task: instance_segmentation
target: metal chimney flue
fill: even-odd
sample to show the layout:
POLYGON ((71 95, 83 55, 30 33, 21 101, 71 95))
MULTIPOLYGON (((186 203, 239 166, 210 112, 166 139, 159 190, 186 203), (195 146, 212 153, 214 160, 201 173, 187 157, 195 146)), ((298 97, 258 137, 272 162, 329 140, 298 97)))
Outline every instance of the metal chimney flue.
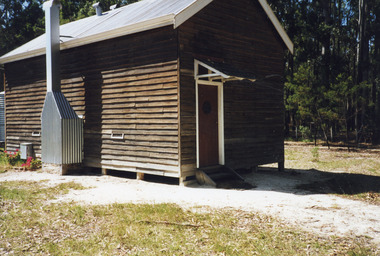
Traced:
POLYGON ((59 23, 60 1, 55 0, 51 0, 44 3, 43 8, 45 12, 45 23, 46 45, 46 53, 47 91, 60 91, 60 60, 59 56, 60 52, 60 44, 59 23))
POLYGON ((110 6, 110 10, 112 11, 116 9, 117 8, 117 4, 113 4, 115 5, 110 6))
POLYGON ((92 6, 96 11, 96 15, 98 16, 102 16, 102 10, 100 6, 100 3, 98 2, 92 5, 92 6))
POLYGON ((47 91, 41 117, 41 157, 44 164, 53 165, 57 167, 61 174, 65 174, 71 166, 82 162, 83 155, 82 151, 83 147, 83 120, 79 118, 74 110, 61 91, 60 74, 60 39, 59 22, 60 0, 49 0, 42 5, 45 12, 46 42, 46 79, 47 91))

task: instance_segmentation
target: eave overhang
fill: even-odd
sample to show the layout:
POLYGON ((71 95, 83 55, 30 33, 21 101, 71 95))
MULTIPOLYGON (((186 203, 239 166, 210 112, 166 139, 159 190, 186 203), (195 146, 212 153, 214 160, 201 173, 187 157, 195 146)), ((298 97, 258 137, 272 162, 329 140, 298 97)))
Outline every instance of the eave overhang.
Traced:
MULTIPOLYGON (((102 41, 128 35, 146 31, 167 26, 171 26, 175 29, 185 22, 213 1, 214 0, 198 0, 192 2, 184 7, 183 9, 175 13, 164 15, 143 21, 127 25, 117 28, 94 34, 87 36, 72 38, 62 35, 61 34, 62 39, 65 38, 61 44, 59 49, 64 50, 102 41)), ((36 46, 32 46, 30 50, 27 49, 22 51, 19 50, 22 46, 0 57, 0 64, 3 64, 13 62, 46 54, 45 44, 36 46)), ((273 12, 271 8, 265 0, 258 0, 270 20, 283 41, 291 53, 293 53, 293 44, 273 12)), ((45 42, 45 34, 35 39, 42 39, 38 41, 45 42)), ((34 40, 33 40, 23 46, 31 44, 34 40)), ((110 17, 112 17, 112 12, 110 12, 110 17)))

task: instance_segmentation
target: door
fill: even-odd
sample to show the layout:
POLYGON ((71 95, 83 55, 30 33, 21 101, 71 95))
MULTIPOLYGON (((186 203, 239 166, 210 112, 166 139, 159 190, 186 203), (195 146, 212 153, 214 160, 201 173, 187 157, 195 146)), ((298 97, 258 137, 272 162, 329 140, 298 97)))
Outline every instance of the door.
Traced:
POLYGON ((219 138, 218 133, 218 87, 216 86, 198 84, 198 104, 199 126, 198 128, 199 132, 199 167, 203 167, 217 165, 219 164, 219 147, 218 143, 219 138))

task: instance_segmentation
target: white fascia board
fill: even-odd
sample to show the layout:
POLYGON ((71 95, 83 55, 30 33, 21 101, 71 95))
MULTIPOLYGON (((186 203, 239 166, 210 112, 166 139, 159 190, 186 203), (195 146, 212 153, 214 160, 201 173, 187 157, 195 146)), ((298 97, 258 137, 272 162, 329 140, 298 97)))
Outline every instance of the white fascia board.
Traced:
POLYGON ((46 48, 41 48, 39 49, 33 50, 25 52, 22 53, 0 58, 0 64, 4 64, 28 58, 30 58, 46 54, 46 48))
MULTIPOLYGON (((61 43, 60 48, 61 52, 63 50, 81 46, 110 39, 145 31, 153 29, 170 25, 174 25, 175 19, 175 14, 170 14, 161 17, 150 20, 137 23, 101 33, 96 34, 81 38, 73 39, 63 43, 61 43)), ((3 64, 20 60, 33 57, 40 56, 46 54, 46 49, 45 48, 41 48, 10 56, 0 58, 0 64, 3 64)))
POLYGON ((175 16, 174 28, 176 28, 178 27, 190 18, 201 10, 213 1, 214 0, 198 0, 184 9, 179 13, 175 16))
MULTIPOLYGON (((195 63, 196 65, 200 65, 213 72, 215 73, 213 74, 212 75, 216 74, 226 79, 231 77, 230 76, 226 74, 225 74, 218 70, 198 60, 195 60, 195 63)), ((203 76, 201 75, 196 74, 196 78, 199 78, 203 76)), ((205 77, 209 77, 211 75, 206 75, 205 77)))
POLYGON ((294 50, 294 46, 291 40, 287 34, 283 27, 277 18, 273 11, 269 5, 266 0, 258 0, 264 10, 274 26, 282 39, 289 50, 293 55, 294 50))

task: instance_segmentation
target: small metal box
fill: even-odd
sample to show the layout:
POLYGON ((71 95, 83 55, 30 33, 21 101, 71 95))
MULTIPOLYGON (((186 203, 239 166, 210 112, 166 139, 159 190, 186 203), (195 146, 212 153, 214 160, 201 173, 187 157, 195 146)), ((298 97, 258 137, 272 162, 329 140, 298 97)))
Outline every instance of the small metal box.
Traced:
POLYGON ((27 160, 26 159, 29 157, 34 157, 33 152, 34 154, 33 149, 33 144, 31 143, 21 143, 20 146, 20 155, 21 159, 27 160))

